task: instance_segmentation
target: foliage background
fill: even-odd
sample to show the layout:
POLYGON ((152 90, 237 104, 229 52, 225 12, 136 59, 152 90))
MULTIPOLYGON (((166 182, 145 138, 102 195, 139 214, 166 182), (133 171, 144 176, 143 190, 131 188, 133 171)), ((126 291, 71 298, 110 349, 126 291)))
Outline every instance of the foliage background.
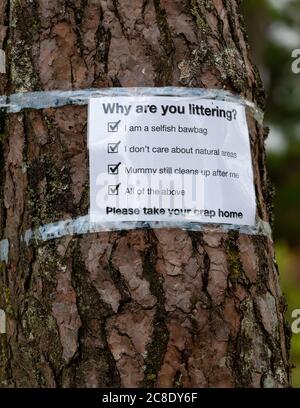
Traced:
MULTIPOLYGON (((293 73, 291 67, 293 60, 291 53, 295 49, 300 49, 300 0, 245 0, 243 4, 247 23, 252 56, 261 73, 267 94, 266 123, 270 128, 270 133, 266 143, 268 158, 269 173, 275 188, 274 209, 274 223, 273 228, 276 250, 276 256, 281 276, 281 284, 288 304, 287 317, 290 323, 292 310, 300 309, 300 147, 300 74, 293 73)), ((291 362, 295 367, 293 371, 293 386, 300 389, 300 334, 292 334, 292 343, 291 362)))

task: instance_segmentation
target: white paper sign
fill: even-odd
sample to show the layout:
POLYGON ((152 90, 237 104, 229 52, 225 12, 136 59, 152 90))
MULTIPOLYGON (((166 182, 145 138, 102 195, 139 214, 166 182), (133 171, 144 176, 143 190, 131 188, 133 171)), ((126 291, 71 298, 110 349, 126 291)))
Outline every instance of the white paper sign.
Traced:
POLYGON ((91 222, 116 221, 162 221, 220 223, 246 225, 255 225, 256 205, 248 130, 244 107, 238 104, 192 97, 137 96, 125 97, 103 97, 91 98, 89 104, 88 133, 90 177, 90 218, 91 222))

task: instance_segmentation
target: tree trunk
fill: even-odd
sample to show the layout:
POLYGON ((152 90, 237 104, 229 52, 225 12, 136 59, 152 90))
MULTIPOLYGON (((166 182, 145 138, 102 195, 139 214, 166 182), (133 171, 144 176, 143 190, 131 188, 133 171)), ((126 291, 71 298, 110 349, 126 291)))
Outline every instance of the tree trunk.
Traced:
MULTIPOLYGON (((68 236, 42 243, 25 244, 20 238, 26 231, 54 221, 74 218, 88 213, 88 165, 86 135, 87 111, 86 106, 67 106, 5 115, 5 131, 1 138, 1 239, 9 240, 9 260, 1 263, 0 306, 6 313, 6 334, 1 334, 0 377, 2 387, 262 387, 286 387, 289 383, 287 332, 283 317, 284 303, 280 292, 272 242, 267 237, 238 234, 188 232, 178 229, 147 229, 68 236)), ((263 106, 264 98, 259 77, 249 58, 239 0, 52 0, 0 0, 0 43, 6 51, 7 73, 0 76, 1 94, 43 90, 123 86, 182 86, 227 89, 263 106)), ((264 130, 250 117, 249 122, 258 214, 267 222, 270 216, 270 194, 265 167, 264 130)))

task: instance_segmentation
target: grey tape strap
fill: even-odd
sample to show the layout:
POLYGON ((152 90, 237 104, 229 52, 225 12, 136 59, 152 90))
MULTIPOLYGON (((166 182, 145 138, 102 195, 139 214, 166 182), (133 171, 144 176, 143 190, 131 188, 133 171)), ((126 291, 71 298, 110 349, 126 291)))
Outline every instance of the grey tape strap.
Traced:
MULTIPOLYGON (((258 218, 254 226, 227 224, 204 224, 188 222, 184 223, 180 222, 123 222, 91 223, 88 214, 74 219, 60 221, 43 225, 33 230, 29 229, 21 236, 21 241, 28 246, 33 243, 42 243, 50 240, 57 239, 67 236, 73 236, 91 233, 126 230, 146 228, 178 228, 193 231, 198 231, 206 233, 213 232, 228 232, 233 230, 238 231, 242 234, 253 235, 258 235, 265 236, 272 239, 272 233, 270 224, 258 218)), ((0 242, 0 260, 8 263, 9 249, 9 241, 5 239, 0 242)))
POLYGON ((252 235, 262 235, 271 238, 272 234, 270 224, 259 219, 254 226, 227 224, 205 224, 189 222, 184 223, 180 222, 143 222, 118 222, 94 223, 90 222, 89 216, 87 215, 73 219, 61 221, 44 225, 34 230, 27 230, 21 239, 28 245, 33 241, 37 242, 41 242, 59 238, 68 235, 76 235, 109 231, 137 229, 142 228, 178 228, 186 230, 209 232, 227 232, 232 230, 236 230, 243 234, 252 235))
POLYGON ((69 235, 76 235, 99 232, 136 229, 141 228, 178 228, 186 230, 209 232, 227 232, 232 230, 236 230, 243 234, 252 235, 263 235, 271 238, 272 236, 270 224, 259 219, 254 226, 248 226, 229 224, 204 224, 189 222, 184 223, 180 222, 144 222, 123 222, 91 223, 88 215, 74 219, 66 220, 44 225, 34 230, 27 230, 22 238, 23 241, 28 245, 33 241, 46 241, 69 235))
POLYGON ((37 92, 19 93, 8 96, 0 96, 0 108, 7 109, 8 112, 15 113, 19 112, 24 109, 42 109, 54 107, 61 107, 67 105, 87 105, 90 97, 109 96, 163 96, 192 97, 204 99, 213 99, 217 100, 237 103, 249 108, 258 123, 263 124, 264 115, 261 109, 256 106, 256 104, 242 97, 233 94, 226 90, 214 89, 171 87, 151 88, 153 87, 135 87, 133 88, 118 88, 86 89, 67 91, 62 91, 58 90, 37 92))

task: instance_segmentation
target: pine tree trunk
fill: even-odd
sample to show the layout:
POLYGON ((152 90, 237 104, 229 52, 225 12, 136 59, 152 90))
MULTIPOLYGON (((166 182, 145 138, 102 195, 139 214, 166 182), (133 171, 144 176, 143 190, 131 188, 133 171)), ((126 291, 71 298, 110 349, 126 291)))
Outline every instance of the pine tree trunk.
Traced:
MULTIPOLYGON (((286 387, 289 383, 288 347, 283 314, 285 306, 280 292, 272 242, 267 237, 242 235, 238 233, 199 233, 173 229, 140 230, 86 234, 27 245, 19 239, 27 229, 59 220, 74 218, 88 213, 88 169, 86 135, 87 111, 86 106, 67 106, 5 115, 5 132, 1 138, 1 239, 9 239, 9 262, 2 262, 0 280, 0 308, 6 312, 6 334, 0 334, 0 378, 2 387, 181 387, 286 387)), ((225 88, 262 106, 264 98, 259 77, 250 60, 238 0, 52 0, 0 0, 0 45, 6 50, 7 74, 0 76, 1 94, 43 90, 123 86, 180 86, 214 88, 225 88)), ((270 195, 265 167, 264 130, 251 118, 249 123, 258 211, 261 218, 268 221, 270 216, 270 195)))

